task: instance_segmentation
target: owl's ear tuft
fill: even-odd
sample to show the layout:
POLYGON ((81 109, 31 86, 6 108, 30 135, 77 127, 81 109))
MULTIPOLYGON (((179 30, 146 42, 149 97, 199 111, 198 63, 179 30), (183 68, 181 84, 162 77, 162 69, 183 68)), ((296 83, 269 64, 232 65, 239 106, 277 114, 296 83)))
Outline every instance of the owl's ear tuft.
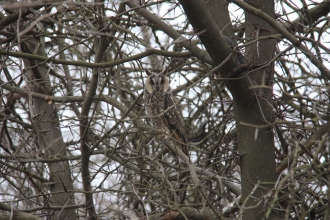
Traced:
POLYGON ((145 70, 147 75, 149 76, 153 74, 152 73, 148 68, 145 70))
POLYGON ((168 73, 168 67, 166 67, 168 66, 164 67, 163 71, 159 74, 166 76, 168 73))

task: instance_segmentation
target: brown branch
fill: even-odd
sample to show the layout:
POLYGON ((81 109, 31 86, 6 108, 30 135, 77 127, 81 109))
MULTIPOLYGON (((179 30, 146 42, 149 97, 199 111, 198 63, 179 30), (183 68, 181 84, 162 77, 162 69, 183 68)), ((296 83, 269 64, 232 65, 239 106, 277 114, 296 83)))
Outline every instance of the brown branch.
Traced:
MULTIPOLYGON (((33 15, 33 10, 31 10, 28 8, 21 10, 20 12, 18 9, 18 11, 12 14, 11 14, 0 20, 0 30, 1 30, 10 24, 17 21, 19 17, 20 18, 22 19, 24 18, 28 15, 32 13, 33 15)), ((45 6, 46 2, 46 1, 41 0, 43 1, 33 2, 35 3, 29 3, 29 7, 33 6, 32 8, 35 10, 37 10, 45 6)), ((15 3, 13 2, 11 2, 7 4, 10 5, 15 3)), ((15 10, 17 10, 17 6, 16 5, 15 10)), ((20 4, 21 6, 21 3, 20 4)))
MULTIPOLYGON (((62 103, 73 102, 80 102, 84 101, 85 98, 82 96, 64 96, 58 97, 60 96, 51 96, 35 92, 31 92, 32 97, 38 99, 44 100, 48 102, 58 102, 62 103)), ((28 98, 28 91, 11 85, 0 80, 0 87, 2 87, 11 92, 21 94, 25 97, 28 98)))
POLYGON ((83 208, 84 206, 83 204, 79 204, 77 205, 73 205, 57 206, 42 206, 29 209, 22 210, 20 211, 27 212, 33 212, 41 210, 63 210, 70 209, 83 208))
POLYGON ((13 57, 29 59, 39 61, 53 62, 51 63, 70 65, 88 67, 92 68, 96 68, 100 67, 102 68, 111 67, 122 64, 129 61, 138 60, 145 57, 153 55, 159 55, 169 57, 190 57, 192 53, 188 52, 172 52, 164 51, 150 48, 145 50, 144 52, 121 59, 117 59, 113 61, 109 62, 98 62, 92 63, 88 62, 80 61, 57 59, 50 57, 50 58, 42 56, 32 54, 16 52, 12 52, 4 50, 0 50, 0 55, 12 56, 13 57))
MULTIPOLYGON (((126 114, 133 120, 134 120, 134 123, 137 123, 137 126, 142 127, 146 126, 144 122, 142 122, 134 112, 130 111, 127 110, 126 106, 119 102, 115 99, 111 97, 102 95, 97 98, 94 97, 94 101, 96 98, 96 100, 103 101, 113 106, 122 112, 126 114)), ((39 93, 33 92, 31 92, 32 97, 38 99, 44 100, 48 102, 52 101, 53 102, 65 103, 72 102, 82 102, 86 99, 85 98, 84 96, 68 96, 61 97, 55 96, 50 96, 39 93)), ((28 94, 27 91, 17 87, 6 84, 2 81, 0 80, 1 85, 0 87, 2 87, 6 89, 15 93, 23 94, 25 96, 24 97, 28 98, 28 94)))
POLYGON ((33 126, 32 125, 25 122, 17 119, 13 117, 12 117, 9 115, 2 113, 0 113, 0 119, 3 120, 8 120, 13 122, 17 122, 15 123, 22 125, 24 128, 29 129, 33 129, 33 126))
POLYGON ((207 196, 207 194, 203 188, 201 184, 201 182, 197 174, 197 172, 196 167, 194 163, 190 161, 189 157, 179 148, 172 142, 165 142, 165 145, 169 148, 174 152, 175 152, 178 157, 184 161, 184 162, 188 167, 189 173, 190 171, 190 176, 193 181, 195 185, 194 186, 200 193, 204 198, 206 202, 213 212, 218 218, 219 219, 221 219, 219 214, 213 204, 211 204, 207 196))
MULTIPOLYGON (((91 121, 87 119, 93 102, 96 95, 97 85, 98 85, 99 75, 101 71, 101 68, 94 68, 92 74, 90 85, 87 94, 82 106, 80 122, 80 133, 81 141, 80 145, 81 151, 81 171, 83 186, 85 193, 86 204, 86 208, 89 214, 89 218, 93 220, 97 220, 97 216, 93 199, 93 194, 91 193, 92 189, 91 182, 91 178, 90 174, 89 167, 90 150, 88 144, 89 138, 88 129, 91 121)), ((98 50, 95 60, 97 62, 102 62, 106 54, 106 50, 107 46, 105 44, 105 40, 106 40, 104 36, 102 36, 99 41, 98 50)))
POLYGON ((330 72, 328 68, 305 46, 293 35, 279 22, 275 20, 270 16, 265 13, 259 9, 255 8, 244 2, 240 0, 231 0, 231 3, 232 2, 246 11, 256 16, 257 16, 265 21, 270 25, 279 33, 288 40, 309 58, 312 63, 319 69, 323 77, 324 77, 329 80, 330 80, 330 72))
MULTIPOLYGON (((329 126, 328 124, 324 124, 303 144, 304 145, 306 149, 310 150, 313 145, 314 144, 319 140, 320 140, 325 133, 329 132, 329 126)), ((289 166, 291 165, 294 160, 295 152, 293 152, 285 158, 277 167, 276 170, 276 174, 278 175, 285 169, 289 166)), ((303 149, 302 149, 297 153, 301 156, 307 152, 303 149)))
MULTIPOLYGON (((189 218, 187 219, 193 220, 197 220, 201 219, 206 220, 211 220, 218 219, 217 217, 208 210, 205 208, 200 210, 191 208, 182 208, 178 210, 172 210, 168 212, 164 213, 160 213, 153 215, 149 215, 148 218, 149 220, 160 220, 158 219, 167 220, 183 220, 189 218)), ((146 220, 147 218, 142 218, 142 220, 146 220)))
MULTIPOLYGON (((326 16, 330 11, 330 1, 323 1, 323 2, 308 10, 312 23, 313 22, 317 21, 320 17, 326 16)), ((295 31, 299 31, 298 28, 303 30, 304 28, 303 29, 302 25, 308 25, 308 19, 304 18, 306 17, 299 16, 299 18, 298 18, 292 22, 288 22, 284 23, 286 27, 290 30, 295 31)))
MULTIPOLYGON (((181 4, 184 10, 189 21, 193 27, 195 32, 200 32, 204 30, 207 30, 198 36, 202 43, 205 47, 214 63, 213 67, 219 65, 223 62, 223 66, 217 71, 219 72, 223 78, 227 78, 229 72, 233 69, 239 64, 234 56, 230 57, 231 53, 229 46, 227 42, 222 36, 213 18, 210 14, 206 9, 204 5, 201 1, 180 0, 180 4, 181 4), (231 60, 224 62, 229 56, 231 60)), ((248 102, 252 99, 254 99, 254 95, 253 90, 249 89, 250 83, 246 77, 235 80, 225 80, 226 85, 230 91, 236 101, 248 102)))
POLYGON ((212 61, 207 53, 191 43, 190 40, 189 40, 184 37, 172 27, 166 23, 164 22, 158 17, 157 16, 146 9, 139 5, 139 1, 133 0, 130 1, 127 1, 126 4, 133 9, 135 9, 135 11, 153 24, 154 24, 157 29, 164 31, 167 35, 176 40, 180 40, 180 41, 184 47, 192 53, 192 55, 205 62, 212 65, 212 61))
POLYGON ((25 220, 29 219, 30 220, 38 220, 42 219, 38 217, 25 212, 20 211, 15 208, 11 206, 9 206, 3 203, 0 203, 0 210, 2 210, 10 212, 11 213, 7 216, 1 216, 0 219, 6 219, 25 220))

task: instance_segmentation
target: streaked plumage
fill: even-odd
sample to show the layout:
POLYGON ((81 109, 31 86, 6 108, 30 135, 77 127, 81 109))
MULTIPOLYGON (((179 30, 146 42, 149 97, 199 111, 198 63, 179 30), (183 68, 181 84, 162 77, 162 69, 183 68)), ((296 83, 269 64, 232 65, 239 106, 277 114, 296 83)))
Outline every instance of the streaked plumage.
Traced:
POLYGON ((181 147, 184 153, 189 156, 187 145, 187 140, 183 126, 182 116, 177 107, 171 92, 169 81, 166 75, 167 69, 158 74, 154 73, 147 69, 146 72, 149 75, 145 83, 144 95, 146 111, 149 116, 156 116, 151 118, 152 123, 156 130, 162 130, 162 134, 158 134, 158 138, 164 138, 164 140, 169 138, 173 140, 176 145, 181 147))

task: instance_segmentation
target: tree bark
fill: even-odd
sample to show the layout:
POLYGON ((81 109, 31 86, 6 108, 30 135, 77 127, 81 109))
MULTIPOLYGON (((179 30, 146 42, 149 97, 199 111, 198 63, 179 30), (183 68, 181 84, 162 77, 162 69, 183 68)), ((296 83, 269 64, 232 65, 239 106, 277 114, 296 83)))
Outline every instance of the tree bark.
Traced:
MULTIPOLYGON (((249 103, 243 103, 235 102, 235 112, 239 146, 241 157, 240 163, 241 167, 242 196, 246 209, 243 214, 243 219, 263 219, 265 214, 265 205, 269 191, 274 187, 276 179, 275 166, 275 154, 273 128, 271 124, 274 120, 274 111, 272 106, 274 62, 271 62, 266 65, 250 73, 249 77, 255 86, 251 91, 255 94, 249 103), (250 192, 257 187, 253 194, 250 192), (259 129, 258 126, 264 126, 259 129)), ((274 56, 276 43, 276 39, 270 39, 258 41, 258 37, 266 37, 275 33, 268 23, 258 17, 246 12, 245 13, 245 35, 248 40, 256 42, 247 46, 245 56, 249 61, 257 60, 257 64, 262 64, 270 61, 274 56)), ((255 0, 249 2, 253 7, 258 7, 274 19, 274 0, 255 0)), ((268 219, 278 219, 275 215, 268 219)))
MULTIPOLYGON (((244 219, 262 219, 265 213, 264 211, 267 193, 269 189, 273 188, 276 180, 275 167, 274 140, 271 123, 273 119, 274 115, 271 102, 272 92, 273 61, 266 66, 257 71, 250 73, 252 77, 247 77, 237 80, 229 80, 225 81, 228 88, 233 96, 235 109, 235 118, 237 129, 239 148, 241 156, 240 158, 242 189, 243 200, 245 205, 242 210, 244 219)), ((222 63, 230 53, 228 45, 221 35, 219 30, 226 28, 221 26, 225 24, 220 22, 216 24, 214 20, 218 15, 209 13, 220 13, 216 10, 211 10, 207 11, 204 5, 198 1, 181 0, 180 2, 184 9, 187 16, 195 31, 202 32, 199 36, 203 44, 210 55, 215 65, 222 63)), ((276 42, 272 39, 252 45, 248 48, 248 58, 252 60, 261 57, 258 60, 259 64, 269 60, 273 57, 276 42)), ((228 74, 235 66, 239 65, 233 55, 229 62, 225 63, 220 70, 222 76, 226 78, 228 74)), ((258 1, 256 4, 260 6, 267 5, 266 11, 274 16, 273 2, 258 1)), ((275 32, 267 25, 263 23, 263 29, 257 37, 270 35, 275 32)), ((251 16, 247 14, 247 19, 255 25, 256 19, 252 20, 251 16)), ((225 18, 221 20, 227 20, 228 11, 222 10, 225 18)), ((270 219, 277 219, 277 216, 271 214, 270 219)), ((252 34, 251 26, 246 34, 252 34)), ((223 4, 223 2, 218 2, 218 4, 223 4)))
MULTIPOLYGON (((41 153, 45 154, 49 158, 57 157, 61 158, 67 156, 66 146, 65 146, 60 128, 60 125, 55 104, 52 102, 48 102, 45 100, 36 99, 29 95, 30 110, 32 122, 35 126, 36 130, 37 145, 39 145, 41 153)), ((70 165, 67 160, 55 163, 48 163, 49 173, 49 189, 51 193, 49 206, 59 206, 74 205, 75 201, 72 193, 73 189, 73 181, 71 177, 70 165)), ((48 73, 48 67, 44 64, 38 64, 32 60, 24 62, 27 70, 28 80, 27 85, 29 94, 33 91, 39 93, 47 95, 52 95, 52 89, 48 73)), ((22 47, 23 52, 40 55, 46 57, 46 53, 40 42, 35 39, 31 39, 25 41, 22 47)), ((54 219, 75 219, 75 209, 64 209, 53 212, 52 215, 54 219)))

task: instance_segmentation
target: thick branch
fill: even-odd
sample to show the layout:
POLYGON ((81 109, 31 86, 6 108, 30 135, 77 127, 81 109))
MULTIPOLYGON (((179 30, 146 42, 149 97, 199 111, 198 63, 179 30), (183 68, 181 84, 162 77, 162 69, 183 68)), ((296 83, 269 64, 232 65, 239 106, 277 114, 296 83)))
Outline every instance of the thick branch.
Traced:
POLYGON ((161 19, 154 14, 143 8, 139 5, 139 1, 133 0, 129 1, 127 1, 127 5, 132 8, 138 13, 146 19, 154 24, 156 28, 163 31, 172 38, 175 39, 180 39, 180 41, 185 48, 191 52, 194 56, 203 61, 210 64, 212 63, 208 54, 207 53, 191 43, 190 40, 189 40, 182 36, 182 35, 169 25, 161 20, 161 19))
MULTIPOLYGON (((22 19, 26 17, 28 15, 34 12, 33 11, 33 10, 28 9, 30 8, 26 8, 21 11, 19 10, 16 12, 5 17, 4 19, 0 20, 0 30, 1 30, 10 24, 17 21, 19 17, 22 19)), ((33 9, 36 10, 41 9, 39 8, 44 7, 45 3, 45 1, 41 0, 43 1, 40 1, 32 3, 33 9)), ((30 7, 31 6, 31 2, 29 2, 30 7)), ((12 2, 8 5, 13 4, 13 2, 12 2)), ((16 10, 18 9, 16 8, 15 8, 16 10)), ((19 4, 21 4, 20 2, 19 4)))
MULTIPOLYGON (((201 1, 189 0, 180 0, 181 5, 182 5, 188 19, 195 31, 201 33, 199 36, 200 39, 213 60, 214 66, 217 66, 226 60, 231 54, 227 41, 222 37, 220 32, 211 15, 209 14, 204 5, 201 1)), ((253 98, 253 92, 249 88, 250 84, 246 77, 238 80, 229 80, 225 82, 230 91, 236 101, 249 102, 250 98, 253 98)), ((234 56, 231 56, 231 59, 223 64, 219 70, 220 74, 221 72, 222 77, 227 78, 228 74, 233 69, 239 65, 234 56)))
POLYGON ((329 80, 330 80, 330 73, 329 69, 324 66, 324 64, 305 46, 293 35, 279 22, 275 20, 270 16, 265 13, 259 9, 257 9, 244 2, 240 0, 231 0, 231 3, 232 2, 246 11, 254 15, 259 17, 264 20, 270 25, 279 33, 288 40, 308 57, 313 64, 319 69, 323 77, 324 77, 329 80))
MULTIPOLYGON (((100 72, 100 68, 94 68, 92 74, 90 86, 87 93, 86 98, 83 104, 81 112, 80 126, 81 146, 81 168, 83 185, 85 193, 86 201, 86 208, 90 216, 89 216, 92 220, 96 220, 97 218, 96 212, 93 200, 93 196, 90 192, 92 191, 89 167, 89 163, 90 151, 88 144, 87 144, 89 139, 88 130, 90 123, 88 117, 92 103, 93 103, 97 88, 99 77, 100 72)), ((96 62, 102 62, 105 56, 105 49, 107 48, 105 44, 105 37, 101 37, 99 43, 99 48, 95 58, 96 62)))
MULTIPOLYGON (((318 20, 320 18, 327 15, 330 11, 330 1, 325 1, 321 3, 320 3, 314 7, 308 10, 308 12, 310 16, 312 22, 314 22, 318 20)), ((285 25, 289 30, 298 31, 300 30, 295 30, 298 28, 303 30, 304 28, 303 29, 302 25, 308 25, 308 19, 307 19, 304 17, 300 17, 298 18, 292 22, 289 22, 285 23, 285 25)))
MULTIPOLYGON (((304 147, 305 145, 306 149, 310 149, 314 144, 322 138, 322 136, 328 132, 329 128, 328 124, 324 124, 304 143, 304 147)), ((285 158, 277 167, 276 170, 276 174, 278 175, 285 169, 293 163, 295 155, 295 152, 293 152, 285 158)), ((303 149, 301 149, 298 154, 301 156, 307 152, 303 149)))
POLYGON ((4 50, 0 50, 0 54, 3 55, 21 58, 29 59, 39 61, 53 62, 51 63, 70 65, 88 67, 92 68, 96 68, 100 67, 102 68, 111 67, 125 63, 130 61, 137 60, 152 55, 159 55, 169 57, 190 57, 192 53, 188 52, 171 52, 148 48, 144 52, 121 59, 117 59, 113 61, 107 62, 97 62, 93 63, 81 61, 80 61, 57 59, 50 57, 50 58, 42 56, 32 54, 16 52, 11 52, 4 50))
POLYGON ((0 219, 14 219, 21 220, 25 219, 34 220, 39 220, 41 219, 36 216, 32 215, 31 214, 20 211, 13 207, 7 205, 3 203, 0 203, 0 210, 8 211, 9 212, 13 214, 9 216, 9 215, 5 217, 5 216, 0 217, 0 219))

